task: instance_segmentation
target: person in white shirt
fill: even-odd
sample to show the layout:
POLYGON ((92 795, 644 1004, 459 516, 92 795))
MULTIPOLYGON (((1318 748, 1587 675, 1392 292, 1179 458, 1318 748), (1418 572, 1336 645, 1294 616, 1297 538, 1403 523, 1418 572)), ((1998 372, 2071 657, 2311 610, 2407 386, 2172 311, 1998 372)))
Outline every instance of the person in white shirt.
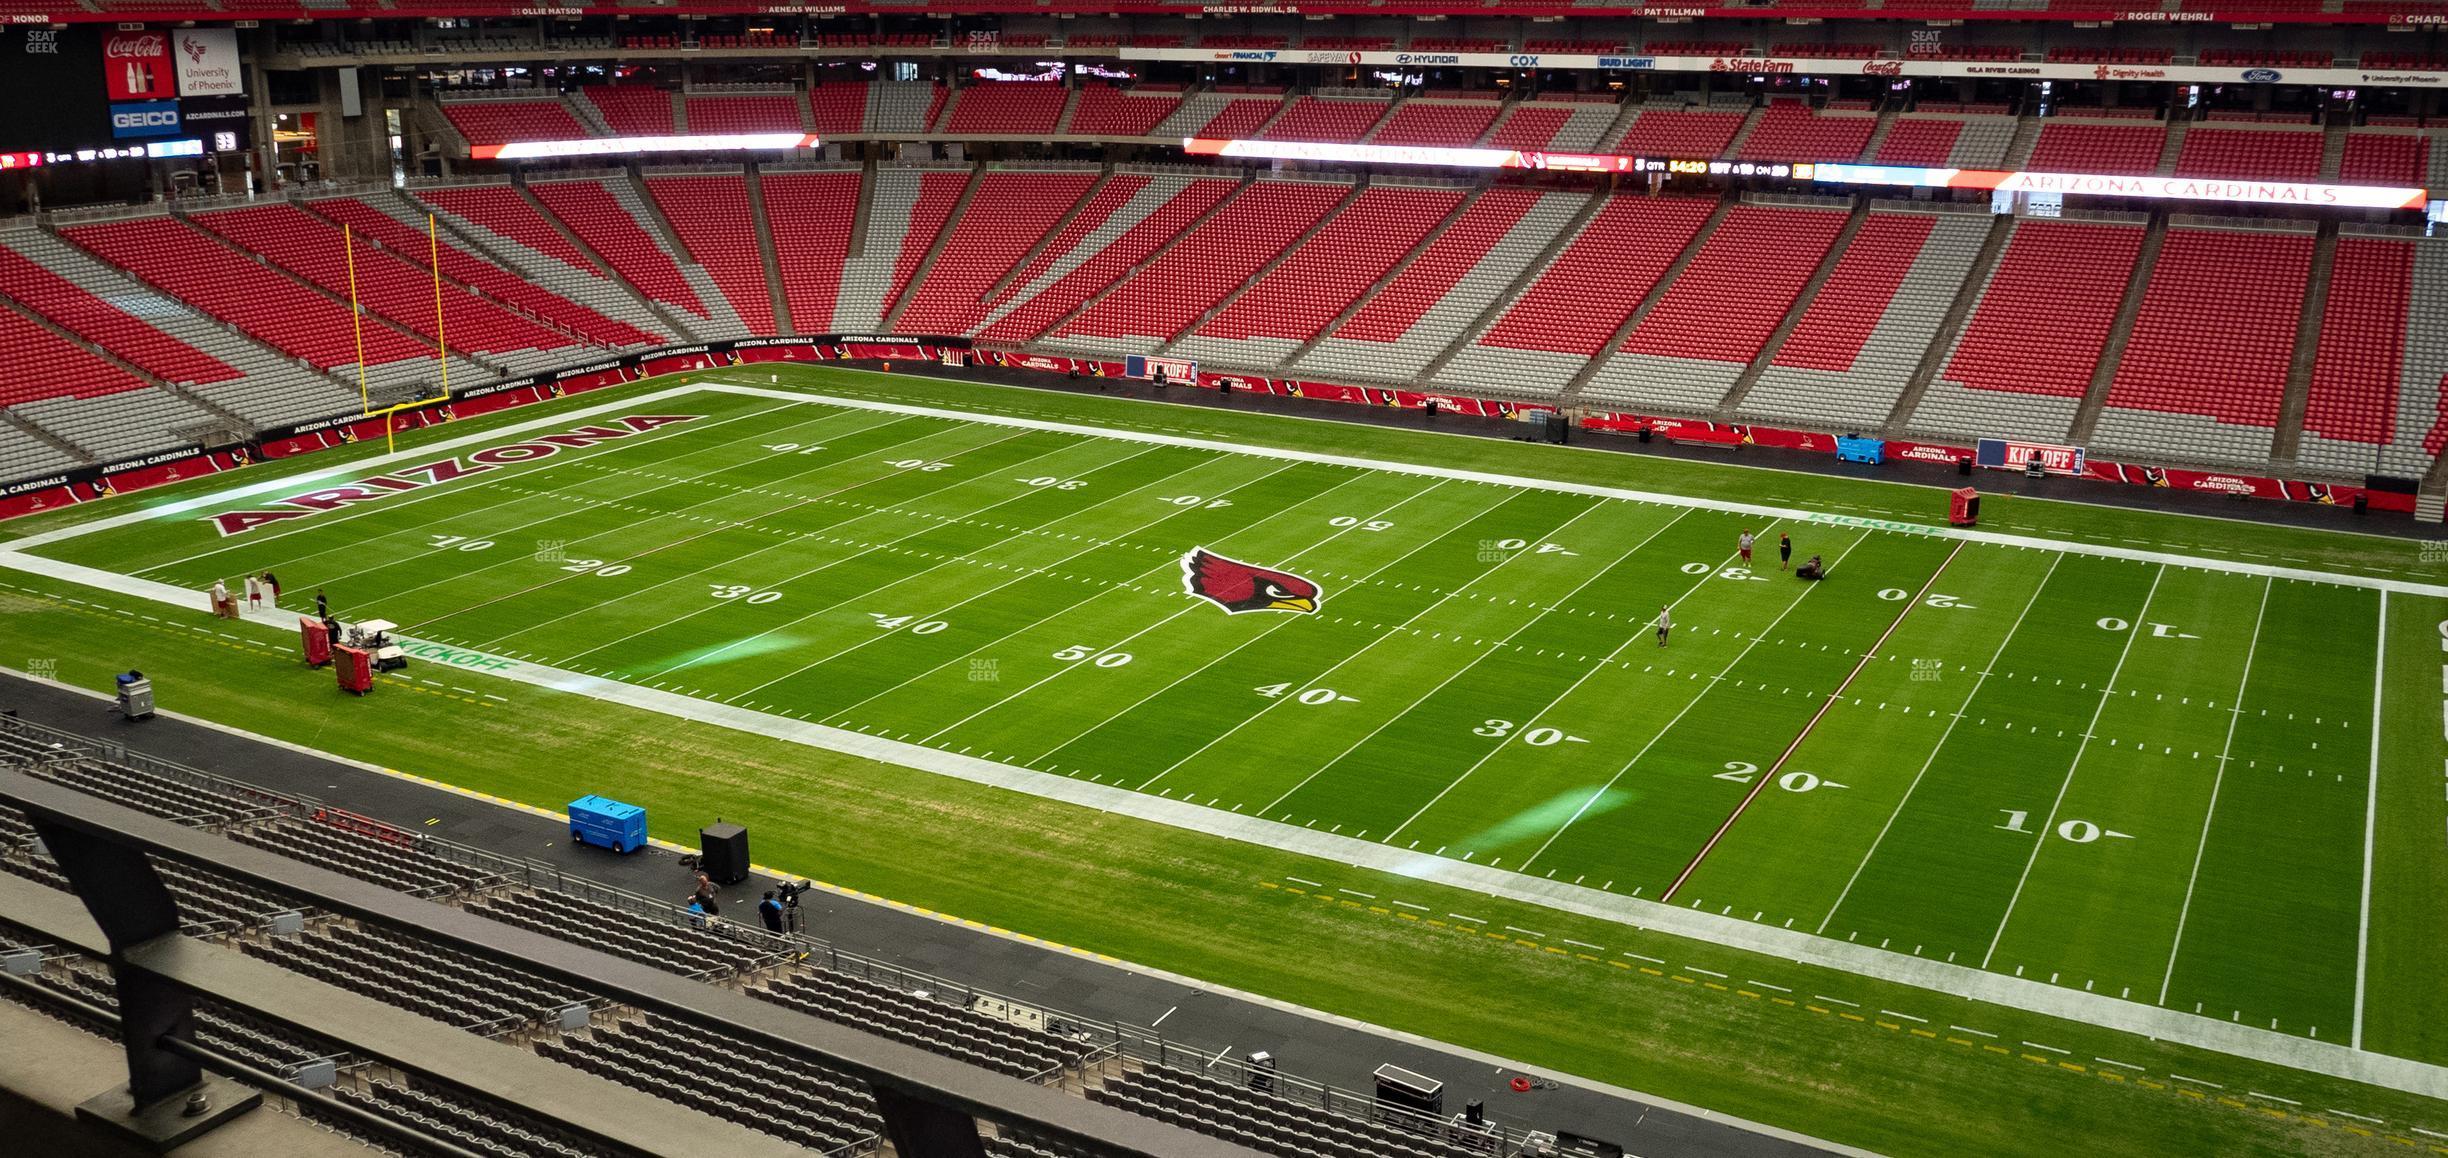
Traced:
POLYGON ((1746 529, 1741 532, 1738 539, 1739 554, 1743 565, 1747 567, 1752 562, 1752 553, 1755 540, 1752 532, 1746 529))
POLYGON ((1669 607, 1663 605, 1655 621, 1655 629, 1659 648, 1667 646, 1669 636, 1672 626, 1669 607))

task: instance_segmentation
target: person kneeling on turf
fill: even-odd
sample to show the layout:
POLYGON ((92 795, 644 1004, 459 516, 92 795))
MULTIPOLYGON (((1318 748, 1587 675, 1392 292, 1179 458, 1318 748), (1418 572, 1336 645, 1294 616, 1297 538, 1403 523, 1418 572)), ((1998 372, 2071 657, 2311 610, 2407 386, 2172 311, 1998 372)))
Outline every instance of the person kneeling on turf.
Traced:
POLYGON ((1824 576, 1824 566, 1820 556, 1814 555, 1795 570, 1796 577, 1805 580, 1821 580, 1824 576))

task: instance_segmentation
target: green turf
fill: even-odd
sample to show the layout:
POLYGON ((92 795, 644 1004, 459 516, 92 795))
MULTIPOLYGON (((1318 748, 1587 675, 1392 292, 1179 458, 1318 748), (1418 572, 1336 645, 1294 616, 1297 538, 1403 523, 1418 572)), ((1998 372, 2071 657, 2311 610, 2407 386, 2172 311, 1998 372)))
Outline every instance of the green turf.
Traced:
MULTIPOLYGON (((54 545, 41 553, 193 587, 268 566, 298 597, 322 585, 343 614, 381 614, 418 635, 641 683, 1598 888, 1681 904, 2339 1042, 2354 1032, 2377 594, 2366 590, 1807 523, 1062 433, 703 393, 650 408, 698 420, 221 541, 193 516, 231 502, 54 545), (1315 579, 1326 592, 1318 614, 1229 614, 1181 592, 1181 553, 1197 546, 1315 579), (1838 581, 1808 586, 1772 572, 1776 530, 1834 561, 1838 581), (1759 575, 1732 566, 1733 536, 1764 531, 1759 575), (1661 603, 1674 604, 1674 645, 1660 650, 1647 626, 1661 603)), ((1659 463, 1382 432, 1316 433, 1313 425, 971 389, 983 407, 1367 453, 1879 515, 1926 490, 1699 467, 1668 479, 1659 463)), ((2375 901, 2365 1044, 2438 1061, 2437 918, 2426 903, 2375 901)), ((2062 520, 2075 541, 2164 531, 2151 546, 2411 572, 2409 548, 2029 502, 2002 508, 2035 531, 2062 520)), ((2423 830, 2389 812, 2377 830, 2375 875, 2438 872, 2436 715, 2392 698, 2383 795, 2432 814, 2423 830)), ((943 385, 793 368, 819 389, 935 395, 943 385)))

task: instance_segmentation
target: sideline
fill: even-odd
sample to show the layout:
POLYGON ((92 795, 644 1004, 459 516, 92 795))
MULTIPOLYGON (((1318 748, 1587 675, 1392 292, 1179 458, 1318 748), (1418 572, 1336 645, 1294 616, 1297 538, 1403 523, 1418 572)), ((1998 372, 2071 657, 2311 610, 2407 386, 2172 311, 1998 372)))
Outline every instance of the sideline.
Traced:
MULTIPOLYGON (((776 878, 810 880, 824 893, 1054 954, 1093 960, 1099 964, 1226 998, 1389 1039, 1421 1044, 1504 1071, 1542 1076, 1600 1094, 1708 1121, 1724 1123, 1754 1134, 1853 1158, 1878 1158, 1877 1153, 1684 1102, 1341 1015, 1071 945, 1066 945, 754 862, 751 871, 776 878)), ((485 793, 260 734, 204 717, 160 709, 161 716, 232 736, 530 815, 561 822, 566 813, 485 793)), ((107 693, 48 680, 40 681, 89 699, 111 702, 107 693)), ((695 848, 655 837, 648 842, 672 852, 695 852, 695 848)), ((0 674, 34 683, 35 677, 1 666, 0 674)))
MULTIPOLYGON (((1073 779, 429 641, 397 637, 413 653, 426 648, 446 665, 479 670, 518 682, 1212 835, 1934 991, 2434 1098, 2448 1099, 2448 1068, 2010 977, 1688 909, 1392 848, 1365 841, 1073 779)), ((1829 517, 1805 511, 1325 454, 1245 446, 1209 440, 724 384, 689 384, 577 413, 632 407, 700 389, 1369 469, 1925 535, 2448 598, 2448 587, 2249 564, 2220 563, 2184 556, 1877 520, 1829 517)), ((195 591, 26 553, 30 539, 0 546, 0 566, 193 611, 195 591)), ((296 482, 294 476, 37 536, 46 543, 296 482)), ((534 428, 531 422, 418 448, 418 456, 534 428)), ((295 612, 249 610, 245 619, 286 631, 294 628, 295 612)), ((403 456, 388 455, 351 465, 360 469, 403 456)), ((539 424, 566 422, 573 414, 557 414, 539 424)))

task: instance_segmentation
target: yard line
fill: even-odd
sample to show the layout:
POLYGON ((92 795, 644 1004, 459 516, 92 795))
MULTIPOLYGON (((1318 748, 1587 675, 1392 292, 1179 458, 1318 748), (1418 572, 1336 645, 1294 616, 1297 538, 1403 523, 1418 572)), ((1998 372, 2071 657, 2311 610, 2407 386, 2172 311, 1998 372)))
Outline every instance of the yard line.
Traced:
MULTIPOLYGON (((1037 759, 1043 759, 1086 736, 1127 715, 1141 706, 1187 681, 1195 678, 1263 639, 1284 625, 1280 622, 1268 626, 1247 639, 1199 666, 1154 689, 1108 716, 1045 750, 1037 759)), ((1376 576, 1396 567, 1421 551, 1443 541, 1454 532, 1449 530, 1426 539, 1396 558, 1351 581, 1354 585, 1368 583, 1376 576)), ((1514 497, 1509 494, 1499 494, 1494 503, 1470 516, 1475 519, 1514 497)), ((1138 790, 1143 790, 1173 769, 1169 768, 1138 786, 1138 790)), ((1414 496, 1424 495, 1442 486, 1441 482, 1414 496)), ((1468 519, 1456 526, 1468 525, 1468 519)))
MULTIPOLYGON (((598 500, 579 500, 576 508, 560 507, 541 517, 487 532, 484 537, 497 539, 521 530, 609 507, 617 508, 656 493, 699 481, 746 464, 732 462, 707 468, 685 478, 652 485, 614 497, 598 500)), ((576 543, 634 528, 652 519, 682 516, 682 512, 736 497, 736 492, 704 499, 664 513, 632 520, 568 542, 576 543)), ((393 598, 440 583, 470 577, 483 572, 516 564, 521 558, 513 551, 495 562, 474 567, 426 583, 383 593, 383 598, 393 598)), ((325 579, 317 586, 328 586, 390 567, 423 559, 424 555, 410 555, 325 579)), ((784 482, 834 466, 845 465, 844 459, 811 464, 774 481, 784 482)), ((416 533, 439 523, 463 517, 456 514, 447 514, 436 519, 422 521, 397 533, 416 533)), ((887 450, 925 439, 938 432, 923 432, 878 449, 887 450)), ((895 424, 883 423, 849 432, 855 434, 895 424)), ((528 493, 525 498, 554 497, 548 494, 528 493)), ((327 550, 301 557, 307 559, 331 552, 327 550)), ((290 560, 283 567, 296 567, 300 560, 290 560)), ((492 504, 478 510, 489 510, 502 504, 492 504)))
MULTIPOLYGON (((1712 690, 1764 640, 1768 638, 1788 614, 1819 585, 1815 583, 1805 585, 1803 591, 1752 637, 1742 650, 1713 677, 1704 682, 1700 690, 1603 784, 1596 789, 1530 856, 1524 859, 1518 871, 1524 872, 1600 799, 1609 791, 1712 690)), ((1834 563, 1842 563, 1853 548, 1869 538, 1866 532, 1846 545, 1834 563)))
MULTIPOLYGON (((1086 545, 1042 566, 1019 570, 1009 579, 977 591, 953 603, 922 613, 921 619, 937 619, 951 612, 1037 574, 1052 570, 1082 556, 1111 545, 1130 535, 1137 534, 1161 522, 1195 508, 1182 508, 1176 507, 1124 532, 1107 537, 1086 539, 1086 545)), ((1094 510, 1159 485, 1165 484, 1183 474, 1213 464, 1217 459, 1208 458, 1177 470, 1082 509, 1046 521, 1031 530, 1039 529, 1094 510)), ((888 632, 874 634, 803 665, 785 674, 748 691, 752 692, 792 677, 889 636, 888 632)), ((850 598, 868 598, 899 585, 922 577, 950 563, 941 564, 894 580, 881 586, 856 594, 850 598)), ((1106 465, 1111 466, 1130 461, 1139 456, 1133 455, 1106 465)), ((1101 466, 1082 473, 1083 477, 1105 468, 1101 466)), ((802 622, 818 613, 812 613, 792 622, 802 622)), ((966 558, 976 553, 972 550, 957 558, 966 558)), ((1287 465, 1277 470, 1288 469, 1287 465)))
MULTIPOLYGON (((783 505, 742 519, 718 519, 704 530, 667 543, 661 544, 643 551, 624 556, 627 559, 637 559, 727 530, 734 530, 742 526, 751 525, 758 520, 769 519, 821 501, 826 497, 897 476, 891 475, 885 475, 855 483, 846 485, 824 495, 801 497, 783 505)), ((520 591, 499 595, 464 608, 449 612, 437 617, 428 617, 421 626, 438 622, 517 596, 582 577, 574 574, 564 574, 558 577, 529 587, 520 591)), ((948 480, 944 484, 906 501, 912 501, 943 491, 953 489, 965 482, 977 480, 948 480)), ((623 530, 633 529, 638 526, 639 522, 631 522, 620 527, 611 529, 573 541, 584 542, 590 539, 616 533, 623 530)), ((1020 436, 1016 434, 998 439, 958 453, 971 453, 989 448, 1020 436)), ((449 581, 450 576, 427 584, 423 584, 393 593, 393 597, 411 591, 449 581)), ((826 524, 828 528, 858 519, 875 512, 868 512, 836 520, 832 523, 826 524)), ((1054 449, 1022 461, 1023 463, 1049 456, 1069 446, 1054 449)), ((922 526, 898 537, 905 538, 930 530, 932 526, 922 526)), ((721 498, 708 500, 682 508, 683 511, 721 500, 721 498)), ((823 466, 815 466, 796 474, 806 474, 826 468, 823 466)), ((858 554, 863 555, 884 545, 870 547, 858 554)), ((886 545, 892 542, 899 542, 898 538, 889 541, 886 545)), ((795 474, 786 478, 798 476, 795 474)), ((597 649, 590 648, 590 652, 597 649)), ((850 558, 860 557, 855 555, 850 558)), ((721 496, 727 498, 733 496, 721 496)), ((654 673, 659 675, 664 673, 654 673)))
MULTIPOLYGON (((910 502, 940 494, 956 488, 964 483, 984 481, 975 477, 944 485, 902 501, 862 511, 781 540, 742 555, 720 559, 676 577, 658 583, 609 602, 579 609, 540 623, 521 628, 521 632, 529 632, 563 618, 614 605, 623 600, 672 583, 676 583, 721 567, 731 566, 769 551, 786 547, 873 515, 885 514, 898 510, 910 502)), ((780 581, 781 584, 793 583, 838 563, 850 561, 897 542, 928 530, 936 529, 948 523, 955 523, 975 518, 982 513, 1033 492, 1024 490, 1011 497, 967 512, 961 515, 938 518, 932 526, 924 526, 881 544, 868 543, 857 553, 808 571, 802 572, 780 581)), ((685 620, 714 610, 724 604, 717 603, 704 606, 670 620, 654 624, 601 643, 579 654, 585 655, 673 625, 685 620)), ((817 498, 823 500, 871 483, 902 476, 890 474, 837 488, 817 498)), ((914 578, 966 558, 976 552, 972 551, 941 561, 921 571, 894 581, 899 582, 914 578)), ((722 653, 730 648, 770 633, 777 627, 742 640, 736 640, 720 649, 695 658, 688 662, 696 662, 722 653)), ((1014 468, 1054 454, 1083 446, 1088 443, 1072 443, 1014 465, 1014 468)), ((826 606, 781 626, 799 622, 837 606, 846 599, 826 606)), ((1034 531, 1059 520, 1064 516, 1047 520, 1029 529, 1034 531)), ((1090 473, 1105 466, 1138 457, 1136 453, 1113 463, 1104 464, 1085 473, 1090 473)), ((659 671, 656 675, 666 674, 659 671)))
MULTIPOLYGON (((930 668, 912 675, 833 712, 825 719, 840 722, 851 712, 874 700, 1025 633, 1036 629, 1056 618, 1078 608, 1084 600, 1065 605, 1030 622, 930 668)), ((1272 471, 1224 490, 1216 497, 1229 496, 1271 478, 1296 464, 1286 463, 1272 471)), ((1164 570, 1178 568, 1178 562, 1167 562, 1132 576, 1128 582, 1133 583, 1164 570)), ((1129 533, 1135 534, 1170 518, 1200 507, 1179 508, 1129 533)), ((1322 497, 1364 476, 1356 474, 1310 498, 1322 497)), ((1055 749, 1050 749, 1037 758, 1042 759, 1055 749)))
MULTIPOLYGON (((527 500, 557 497, 553 494, 524 491, 514 484, 500 488, 507 497, 466 510, 448 511, 432 518, 421 519, 400 527, 285 560, 280 566, 293 569, 304 567, 305 562, 331 554, 357 551, 366 545, 396 536, 415 536, 441 523, 476 522, 488 513, 527 500)), ((551 514, 490 532, 482 537, 499 538, 517 530, 607 506, 616 507, 686 481, 694 482, 745 464, 730 462, 699 471, 683 480, 674 480, 598 500, 579 499, 580 508, 554 507, 551 514)), ((746 436, 750 438, 779 437, 805 429, 813 436, 826 437, 818 428, 834 419, 857 413, 849 410, 837 410, 819 417, 746 436)), ((423 557, 414 554, 325 578, 323 583, 334 583, 423 557)), ((729 449, 744 440, 734 439, 655 460, 655 465, 662 465, 700 453, 729 449)), ((548 467, 512 476, 506 482, 536 484, 558 467, 548 467)), ((585 470, 608 470, 589 459, 568 460, 560 464, 585 470)), ((377 514, 409 505, 405 502, 383 507, 372 507, 349 514, 377 514)), ((896 421, 872 423, 854 428, 847 433, 859 433, 894 425, 896 421)), ((480 480, 457 493, 483 492, 486 480, 480 480)), ((297 529, 310 531, 342 520, 334 520, 319 524, 303 526, 297 529)), ((410 501, 439 496, 413 495, 410 501)), ((620 449, 619 444, 607 444, 609 449, 620 449)), ((591 477, 579 483, 599 481, 591 477)), ((682 431, 687 427, 671 427, 682 431)))
MULTIPOLYGON (((1067 671, 1077 670, 1082 665, 1072 664, 1057 669, 1016 692, 996 700, 923 738, 920 743, 929 743, 946 733, 990 711, 1015 701, 1067 671)), ((1379 518, 1443 486, 1441 482, 1411 493, 1371 515, 1337 530, 1284 558, 1287 563, 1341 537, 1374 518, 1379 518)), ((1193 603, 1122 638, 1110 647, 1115 648, 1147 634, 1197 608, 1193 603)), ((1368 476, 1356 473, 1351 481, 1368 476)))
MULTIPOLYGON (((2214 776, 2213 788, 2205 815, 2166 968, 2158 1001, 2162 1005, 2166 1004, 2172 983, 2173 973, 2189 914, 2189 909, 2205 852, 2238 722, 2244 717, 2239 710, 2230 713, 2229 725, 2214 776)), ((2243 671, 2233 703, 2238 709, 2242 707, 2262 626, 2274 580, 2265 579, 2264 593, 2258 609, 2243 671)))
MULTIPOLYGON (((1480 661, 1497 652, 1506 643, 1540 623, 1555 610, 1600 577, 1609 574, 1688 514, 1688 509, 1657 528, 1609 564, 1595 572, 1507 636, 1497 647, 1484 650, 1393 718, 1402 719, 1463 674, 1475 668, 1480 661)), ((1549 713, 1597 673, 1611 667, 1626 648, 1641 637, 1641 625, 1636 621, 1623 640, 1609 653, 1574 680, 1572 684, 1524 720, 1534 722, 1549 713)), ((1501 739, 1382 839, 1390 841, 1508 746, 1501 739)), ((1390 719, 1353 746, 1303 779, 1303 784, 1341 760, 1395 721, 1390 719)), ((1679 605, 1727 564, 1723 562, 1702 576, 1668 606, 1679 605)), ((1777 525, 1769 522, 1762 532, 1777 525)), ((1725 557, 1730 562, 1739 552, 1725 557)))
POLYGON ((2382 702, 2385 685, 2388 594, 2384 588, 2380 597, 2374 684, 2361 895, 2360 900, 2353 1024, 2350 1045, 2360 1050, 2363 1030, 2368 962, 2373 857, 2380 756, 2382 702))
MULTIPOLYGON (((433 487, 425 494, 411 495, 397 501, 367 505, 363 509, 344 513, 337 518, 323 519, 289 528, 276 529, 270 534, 259 537, 250 535, 242 541, 150 567, 136 574, 142 575, 181 565, 228 551, 327 527, 382 510, 395 510, 444 493, 460 493, 458 488, 433 487)), ((699 431, 780 412, 790 407, 789 401, 774 406, 696 427, 680 424, 662 427, 673 432, 673 438, 680 433, 699 431)), ((519 472, 519 477, 540 473, 553 467, 587 459, 615 447, 633 446, 642 444, 631 440, 641 437, 633 434, 629 439, 609 440, 599 444, 594 450, 580 452, 576 457, 549 462, 538 470, 519 472)), ((203 496, 196 505, 209 505, 220 500, 222 496, 203 496)), ((422 457, 413 453, 405 452, 395 456, 389 454, 375 461, 384 461, 394 457, 403 458, 422 457)), ((649 431, 646 440, 652 442, 668 441, 670 438, 653 438, 649 431)), ((630 399, 632 405, 657 399, 630 399)), ((356 474, 343 468, 336 473, 356 474)), ((564 421, 581 417, 574 414, 566 417, 564 421)), ((373 466, 373 461, 360 465, 373 466)), ((376 470, 375 474, 388 473, 376 470)), ((495 433, 507 435, 507 431, 495 433)))
POLYGON ((1983 685, 2017 635, 2031 608, 2035 605, 2065 555, 2053 554, 2048 570, 1987 663, 1983 664, 1969 694, 1951 715, 1949 721, 1900 799, 1815 931, 1823 934, 1900 815, 1965 714, 1963 710, 1977 698, 1983 685))
MULTIPOLYGON (((1384 641, 1398 637, 1408 628, 1460 596, 1463 591, 1494 575, 1515 561, 1528 556, 1529 551, 1515 551, 1434 601, 1394 628, 1371 639, 1365 644, 1342 657, 1323 672, 1307 681, 1313 684, 1321 683, 1384 641)), ((1286 702, 1292 702, 1293 697, 1280 697, 1270 700, 1256 711, 1162 770, 1137 787, 1141 792, 1154 783, 1203 755, 1220 743, 1253 724, 1286 702)), ((1291 788, 1258 809, 1258 814, 1262 816, 1353 750, 1374 736, 1393 720, 1389 719, 1364 735, 1332 760, 1322 762, 1291 788)), ((1602 501, 1585 508, 1560 524, 1544 533, 1542 537, 1553 535, 1607 504, 1602 501)), ((1491 652, 1483 652, 1447 678, 1448 682, 1491 652)), ((1516 496, 1517 492, 1500 498, 1498 506, 1516 496)), ((1392 718, 1399 718, 1409 712, 1410 706, 1392 718)), ((1421 548, 1415 548, 1414 553, 1428 545, 1424 543, 1421 548)), ((1582 587, 1576 586, 1573 591, 1578 592, 1582 587)), ((1411 707, 1416 707, 1419 701, 1415 701, 1411 707)))
POLYGON ((1909 599, 1879 638, 1860 654, 1855 666, 1831 692, 1775 761, 1754 778, 1751 788, 1675 879, 1660 895, 1660 901, 1670 901, 1741 816, 1790 759, 1829 711, 1842 701, 1845 691, 1885 645, 1961 551, 1963 543, 1958 541, 1924 583, 1923 587, 1909 599))
POLYGON ((2117 681, 2147 618, 2147 608, 2167 570, 2163 563, 2155 571, 2153 581, 2128 629, 2128 639, 2101 692, 2100 699, 2088 726, 2084 730, 2069 768, 2047 816, 2033 841, 2033 847, 1980 967, 1986 969, 1993 958, 2039 854, 2055 824, 2058 812, 2108 704, 2113 697, 2117 681))

